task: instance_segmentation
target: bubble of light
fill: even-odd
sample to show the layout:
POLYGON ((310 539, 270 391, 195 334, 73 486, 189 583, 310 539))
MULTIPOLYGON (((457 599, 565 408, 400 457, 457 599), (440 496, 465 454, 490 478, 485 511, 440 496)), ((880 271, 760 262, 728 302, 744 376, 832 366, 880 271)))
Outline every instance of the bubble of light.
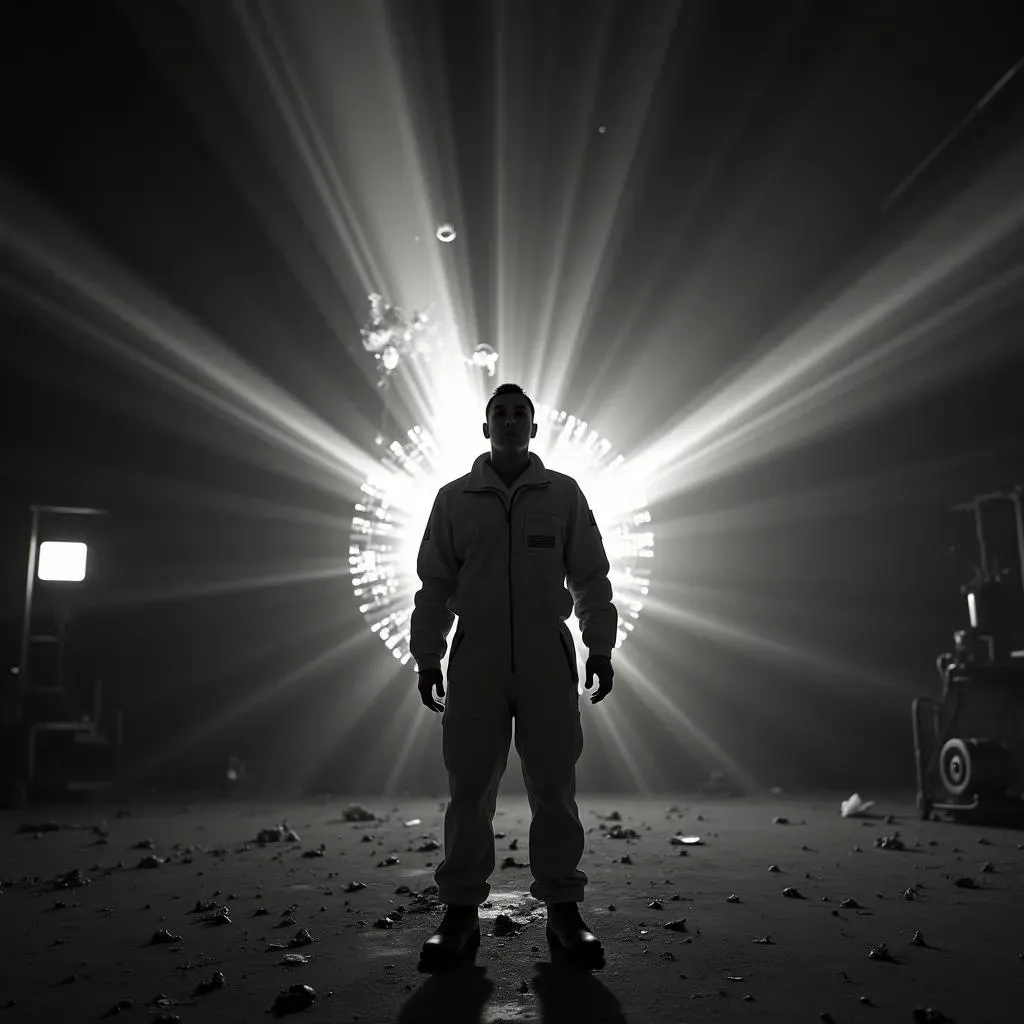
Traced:
MULTIPOLYGON (((366 625, 403 667, 410 663, 409 632, 414 596, 421 584, 416 573, 417 554, 433 501, 440 487, 470 470, 479 445, 469 438, 466 453, 443 455, 429 429, 418 425, 407 432, 407 440, 387 442, 378 471, 361 485, 362 499, 355 505, 350 527, 348 557, 351 585, 366 625)), ((636 627, 648 592, 655 541, 645 497, 633 477, 625 456, 612 456, 612 446, 579 417, 538 404, 536 421, 540 429, 533 448, 548 467, 575 477, 587 498, 598 524, 610 565, 609 577, 619 618, 615 647, 619 649, 636 627)), ((577 618, 573 615, 566 621, 578 650, 586 658, 577 618)))
POLYGON ((497 363, 500 357, 496 350, 491 346, 485 343, 481 343, 475 347, 471 356, 465 360, 469 364, 486 369, 491 377, 495 375, 497 363))
POLYGON ((436 236, 439 241, 446 243, 454 241, 457 236, 454 228, 450 223, 446 223, 439 226, 436 231, 436 236))

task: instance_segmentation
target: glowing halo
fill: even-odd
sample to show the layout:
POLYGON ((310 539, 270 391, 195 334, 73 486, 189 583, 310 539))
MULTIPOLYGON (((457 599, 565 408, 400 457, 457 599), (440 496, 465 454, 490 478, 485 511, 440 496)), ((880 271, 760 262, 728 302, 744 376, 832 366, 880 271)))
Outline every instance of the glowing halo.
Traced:
POLYGON ((454 241, 457 236, 455 229, 451 224, 446 223, 439 226, 436 231, 436 236, 439 241, 446 243, 454 241))
MULTIPOLYGON (((408 431, 405 443, 393 440, 385 446, 379 471, 360 486, 364 497, 355 505, 350 528, 348 559, 353 593, 369 630, 378 636, 400 665, 410 664, 409 631, 414 595, 421 585, 416 572, 416 556, 434 498, 439 488, 469 470, 472 459, 459 466, 441 459, 437 442, 426 427, 416 426, 408 431)), ((542 428, 533 448, 549 468, 568 473, 578 481, 594 512, 609 560, 614 599, 619 615, 616 649, 622 646, 639 619, 650 584, 650 562, 654 553, 654 537, 645 497, 632 486, 625 456, 610 457, 613 448, 581 419, 547 406, 537 405, 537 423, 542 428)), ((579 652, 585 656, 578 620, 572 615, 567 622, 579 652)))

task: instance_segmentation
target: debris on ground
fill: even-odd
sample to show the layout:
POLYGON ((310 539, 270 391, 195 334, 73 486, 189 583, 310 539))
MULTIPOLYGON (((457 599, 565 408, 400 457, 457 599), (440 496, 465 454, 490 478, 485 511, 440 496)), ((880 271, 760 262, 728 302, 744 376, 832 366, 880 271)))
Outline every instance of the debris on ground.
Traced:
POLYGON ((222 971, 217 971, 208 980, 199 982, 193 990, 193 995, 204 995, 226 986, 226 981, 225 976, 222 971))
POLYGON ((288 826, 286 818, 282 823, 272 828, 262 829, 258 834, 255 842, 259 844, 264 844, 274 842, 300 842, 300 838, 296 832, 288 826))
POLYGON ((933 1008, 929 1008, 915 1007, 912 1012, 914 1019, 917 1024, 946 1024, 950 1020, 940 1011, 933 1008))
POLYGON ((277 943, 271 943, 266 948, 267 952, 283 951, 289 949, 302 947, 311 944, 315 941, 307 929, 304 928, 299 930, 296 934, 287 944, 277 943))
POLYGON ((881 836, 877 837, 874 844, 876 848, 898 850, 903 850, 906 848, 903 840, 899 838, 899 833, 895 832, 892 836, 881 836))
POLYGON ((617 840, 640 839, 639 834, 633 829, 628 827, 624 828, 617 824, 605 832, 605 838, 617 840))
POLYGON ((117 1015, 124 1011, 132 1009, 134 1005, 133 999, 127 998, 117 1001, 104 1015, 104 1017, 112 1017, 117 1015))
POLYGON ((858 793, 853 793, 850 797, 840 803, 841 816, 845 818, 861 816, 871 807, 874 805, 874 801, 864 801, 858 793))
POLYGON ((343 810, 342 815, 344 821, 349 822, 364 822, 377 820, 374 814, 360 805, 349 805, 343 810))
POLYGON ((311 986, 303 984, 296 984, 280 992, 276 997, 271 1011, 278 1015, 299 1012, 308 1008, 314 1003, 317 998, 316 990, 311 986))

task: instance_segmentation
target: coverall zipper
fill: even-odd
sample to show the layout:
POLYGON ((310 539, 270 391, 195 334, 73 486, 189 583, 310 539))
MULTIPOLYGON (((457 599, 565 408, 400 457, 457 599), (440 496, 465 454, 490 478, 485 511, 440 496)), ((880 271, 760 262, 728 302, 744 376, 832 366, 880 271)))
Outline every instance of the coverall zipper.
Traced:
MULTIPOLYGON (((544 486, 544 484, 530 483, 521 486, 513 492, 506 509, 506 514, 508 529, 508 557, 507 562, 509 601, 510 647, 510 661, 511 671, 515 673, 514 628, 513 599, 512 563, 512 506, 517 494, 528 488, 544 486)), ((504 504, 503 496, 495 488, 494 492, 504 504)))
MULTIPOLYGON (((509 575, 509 660, 513 674, 515 671, 515 617, 512 612, 512 504, 515 500, 515 496, 519 494, 528 487, 544 486, 543 484, 533 483, 526 483, 512 491, 508 506, 505 510, 505 518, 508 523, 509 547, 508 567, 509 575)), ((504 506, 505 502, 498 489, 495 493, 504 506)))
POLYGON ((512 558, 512 539, 511 535, 512 523, 512 506, 517 492, 513 492, 507 507, 508 543, 508 556, 507 563, 509 598, 510 642, 510 659, 511 671, 514 675, 515 669, 514 644, 513 586, 511 562, 512 558))

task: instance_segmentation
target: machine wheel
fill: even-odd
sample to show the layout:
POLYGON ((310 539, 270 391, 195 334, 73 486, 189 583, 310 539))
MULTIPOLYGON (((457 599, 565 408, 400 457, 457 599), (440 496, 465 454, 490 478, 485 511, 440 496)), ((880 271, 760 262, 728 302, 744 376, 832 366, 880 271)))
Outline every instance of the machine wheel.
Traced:
POLYGON ((1006 752, 1000 744, 988 738, 951 738, 943 745, 939 758, 940 778, 944 787, 952 796, 959 797, 978 792, 986 793, 995 790, 1005 789, 1011 779, 1006 752))

